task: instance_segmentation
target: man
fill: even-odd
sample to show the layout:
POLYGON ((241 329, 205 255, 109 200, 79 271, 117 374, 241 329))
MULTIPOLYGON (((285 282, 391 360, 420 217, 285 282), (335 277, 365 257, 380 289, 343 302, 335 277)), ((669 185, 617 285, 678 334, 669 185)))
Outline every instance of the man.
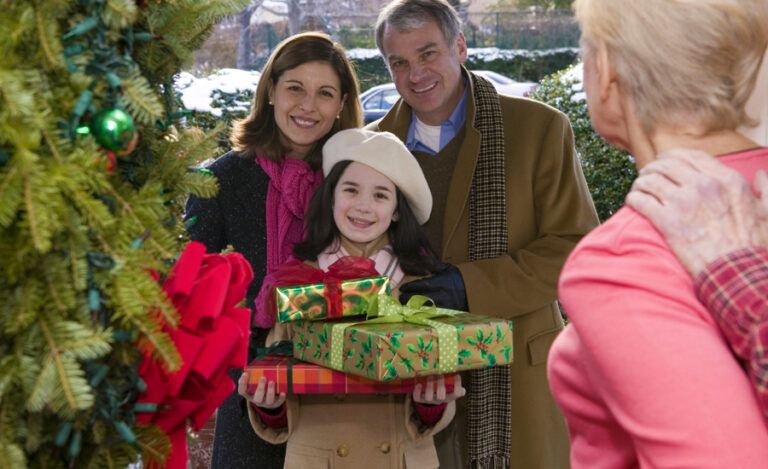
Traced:
POLYGON ((444 307, 467 307, 472 312, 512 319, 514 324, 514 363, 509 367, 497 367, 470 374, 465 425, 460 414, 452 432, 445 431, 437 437, 442 468, 467 467, 563 468, 568 466, 568 438, 564 422, 548 390, 545 361, 550 345, 564 324, 556 302, 556 281, 564 261, 580 238, 599 223, 575 154, 572 131, 565 115, 536 101, 498 95, 490 83, 466 70, 467 47, 456 12, 445 0, 397 0, 384 7, 377 22, 377 43, 402 99, 381 119, 368 127, 393 132, 403 140, 424 169, 434 200, 433 213, 425 228, 433 247, 445 262, 453 264, 437 275, 400 286, 405 297, 422 292, 444 307))
POLYGON ((738 359, 745 365, 764 414, 768 420, 768 284, 768 177, 764 171, 757 172, 753 182, 754 192, 760 194, 760 198, 755 197, 749 183, 736 171, 724 165, 708 154, 692 150, 677 150, 660 155, 658 160, 644 167, 627 198, 627 203, 650 220, 664 236, 682 264, 694 278, 697 297, 710 312, 738 359))

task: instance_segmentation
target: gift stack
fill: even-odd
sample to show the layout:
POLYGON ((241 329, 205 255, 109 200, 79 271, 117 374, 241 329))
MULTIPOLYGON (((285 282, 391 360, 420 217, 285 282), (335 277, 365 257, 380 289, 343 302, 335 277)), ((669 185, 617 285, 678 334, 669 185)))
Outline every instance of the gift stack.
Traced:
POLYGON ((328 275, 321 283, 274 287, 276 318, 280 323, 292 323, 292 344, 284 344, 248 365, 249 381, 252 392, 262 376, 277 383, 277 392, 297 394, 348 393, 410 393, 417 383, 425 382, 428 375, 445 375, 447 392, 451 392, 456 372, 512 363, 512 325, 510 321, 435 307, 427 297, 415 296, 404 305, 389 293, 389 278, 380 276, 343 280, 328 275))

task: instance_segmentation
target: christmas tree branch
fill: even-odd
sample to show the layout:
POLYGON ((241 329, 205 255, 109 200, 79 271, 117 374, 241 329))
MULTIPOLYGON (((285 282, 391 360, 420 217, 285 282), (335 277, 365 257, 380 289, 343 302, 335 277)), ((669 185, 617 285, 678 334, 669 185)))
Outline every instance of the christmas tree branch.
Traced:
POLYGON ((0 227, 7 227, 12 224, 16 217, 17 208, 21 202, 21 187, 22 179, 17 177, 19 170, 18 165, 11 165, 8 171, 0 182, 0 198, 3 202, 0 206, 0 227))
POLYGON ((66 397, 71 409, 76 409, 77 403, 73 391, 69 385, 69 381, 64 378, 67 373, 62 359, 59 353, 58 347, 45 320, 40 320, 39 324, 50 350, 50 356, 54 363, 55 363, 56 369, 60 377, 61 389, 66 397))
POLYGON ((127 108, 138 122, 149 125, 162 117, 163 113, 163 107, 156 94, 150 85, 144 77, 138 73, 135 73, 123 81, 123 89, 127 108))
POLYGON ((51 68, 63 68, 61 49, 61 45, 57 38, 59 34, 54 30, 50 36, 46 28, 55 28, 56 22, 50 22, 46 16, 48 13, 39 8, 35 12, 36 25, 39 38, 39 42, 45 58, 51 68))
MULTIPOLYGON (((121 197, 118 192, 111 188, 107 188, 111 195, 119 202, 122 207, 135 221, 140 229, 136 231, 144 232, 151 231, 142 223, 140 218, 135 213, 132 209, 130 204, 121 197)), ((171 258, 174 256, 152 238, 150 236, 149 241, 165 258, 171 258)))
POLYGON ((38 226, 37 213, 33 203, 33 199, 30 178, 26 178, 24 184, 24 196, 27 213, 27 218, 29 222, 30 233, 35 246, 39 252, 43 252, 47 251, 51 244, 41 237, 38 226))
POLYGON ((48 271, 44 270, 44 275, 46 279, 46 284, 51 297, 58 311, 62 313, 66 313, 66 308, 63 303, 54 287, 54 283, 48 271))
POLYGON ((63 159, 58 149, 58 146, 53 138, 51 138, 50 134, 47 130, 43 128, 41 132, 46 143, 51 152, 52 155, 56 161, 62 163, 63 159))

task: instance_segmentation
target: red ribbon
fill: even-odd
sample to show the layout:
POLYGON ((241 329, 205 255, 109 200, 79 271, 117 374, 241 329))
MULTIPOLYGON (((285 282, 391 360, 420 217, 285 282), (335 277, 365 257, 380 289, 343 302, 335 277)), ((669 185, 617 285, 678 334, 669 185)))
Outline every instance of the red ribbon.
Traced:
POLYGON ((185 469, 187 464, 186 427, 188 420, 194 430, 199 430, 213 413, 234 390, 234 384, 227 374, 230 367, 243 368, 247 361, 250 310, 235 306, 244 299, 247 288, 253 278, 251 266, 240 253, 218 254, 206 254, 205 245, 190 241, 177 261, 163 288, 180 314, 180 324, 176 329, 165 323, 162 329, 170 335, 182 359, 182 368, 170 374, 146 352, 138 372, 147 385, 147 391, 139 396, 138 402, 158 405, 159 411, 137 414, 137 423, 156 425, 170 437, 171 453, 163 466, 172 469, 185 469))
MULTIPOLYGON (((375 270, 375 262, 367 257, 345 256, 330 265, 327 272, 309 265, 302 261, 292 259, 283 264, 265 278, 264 283, 269 292, 274 292, 274 288, 279 287, 324 283, 324 295, 326 302, 326 309, 328 318, 334 318, 341 317, 343 311, 341 282, 348 280, 373 277, 381 275, 375 270)), ((276 307, 274 294, 263 295, 265 303, 264 311, 271 316, 265 321, 256 321, 260 327, 270 327, 275 323, 276 307)))
POLYGON ((342 301, 342 290, 341 285, 342 281, 347 280, 372 277, 380 275, 375 268, 375 262, 371 259, 363 257, 346 256, 338 260, 329 266, 328 270, 325 274, 323 279, 326 304, 327 317, 330 319, 341 317, 343 312, 342 301))

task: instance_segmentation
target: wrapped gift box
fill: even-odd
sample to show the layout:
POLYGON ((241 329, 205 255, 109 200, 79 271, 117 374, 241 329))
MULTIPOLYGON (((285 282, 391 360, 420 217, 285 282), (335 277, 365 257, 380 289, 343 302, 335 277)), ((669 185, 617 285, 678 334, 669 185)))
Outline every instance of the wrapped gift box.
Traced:
MULTIPOLYGON (((259 380, 262 376, 276 382, 276 391, 291 394, 404 394, 412 392, 416 384, 426 382, 426 377, 382 382, 347 374, 317 365, 300 361, 294 358, 280 355, 268 355, 259 359, 254 360, 245 370, 249 377, 248 393, 254 393, 259 380)), ((456 374, 445 375, 445 380, 447 392, 453 392, 456 374)))
POLYGON ((513 360, 512 348, 513 338, 511 321, 465 313, 433 319, 450 328, 458 337, 455 345, 446 346, 445 356, 453 357, 452 363, 440 362, 440 347, 437 330, 429 326, 405 322, 387 323, 356 322, 352 321, 324 322, 300 321, 293 323, 293 343, 294 357, 306 361, 378 381, 386 381, 508 364, 513 360), (336 346, 336 359, 332 358, 335 337, 343 337, 342 344, 336 346), (334 332, 334 328, 342 328, 334 332))
POLYGON ((313 321, 352 316, 365 315, 372 299, 381 294, 389 294, 390 289, 389 278, 384 276, 342 281, 335 284, 314 284, 275 288, 277 315, 278 320, 283 323, 301 320, 308 320, 313 321))

